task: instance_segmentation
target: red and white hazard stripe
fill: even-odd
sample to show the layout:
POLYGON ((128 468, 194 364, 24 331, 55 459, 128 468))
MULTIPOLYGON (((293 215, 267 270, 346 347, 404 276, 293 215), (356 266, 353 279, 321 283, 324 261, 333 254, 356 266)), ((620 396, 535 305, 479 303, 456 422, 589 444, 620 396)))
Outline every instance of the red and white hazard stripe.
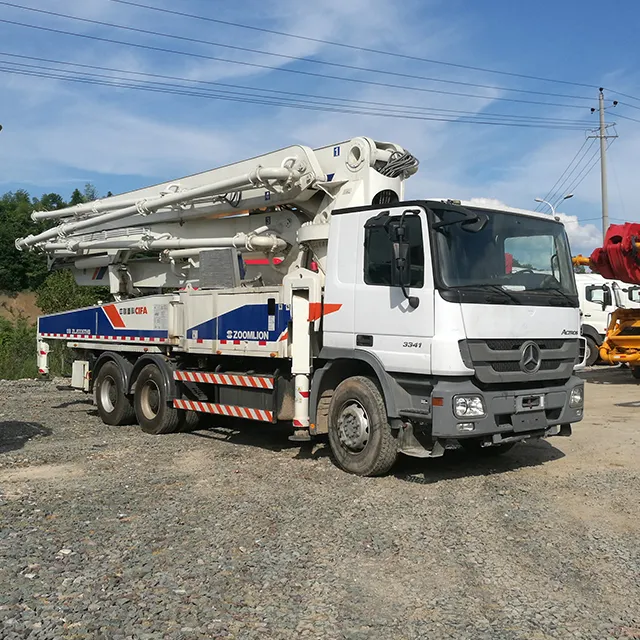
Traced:
POLYGON ((259 421, 268 422, 273 422, 273 412, 265 410, 236 406, 178 399, 173 399, 173 405, 175 408, 226 416, 242 418, 259 421))
POLYGON ((274 379, 270 377, 222 374, 211 373, 190 371, 174 371, 174 380, 200 383, 217 384, 221 385, 247 387, 263 389, 274 389, 274 379))
POLYGON ((82 339, 86 340, 103 341, 139 342, 150 343, 161 343, 166 342, 167 338, 163 337, 122 336, 102 335, 80 334, 54 333, 40 333, 38 337, 43 337, 58 338, 78 340, 82 339))

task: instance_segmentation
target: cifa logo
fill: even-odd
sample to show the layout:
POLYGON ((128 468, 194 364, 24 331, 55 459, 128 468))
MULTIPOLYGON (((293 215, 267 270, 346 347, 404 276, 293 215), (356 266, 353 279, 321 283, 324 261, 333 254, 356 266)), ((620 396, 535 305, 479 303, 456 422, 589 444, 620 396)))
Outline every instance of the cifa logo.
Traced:
POLYGON ((119 309, 121 315, 148 315, 148 310, 146 306, 141 306, 137 307, 129 307, 119 309))

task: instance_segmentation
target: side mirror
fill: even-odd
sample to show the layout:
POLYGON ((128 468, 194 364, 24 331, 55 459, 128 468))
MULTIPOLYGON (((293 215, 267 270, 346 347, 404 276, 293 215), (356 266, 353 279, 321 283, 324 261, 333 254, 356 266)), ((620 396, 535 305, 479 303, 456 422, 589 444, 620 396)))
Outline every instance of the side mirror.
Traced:
POLYGON ((392 270, 393 286, 409 287, 411 283, 411 273, 410 246, 408 242, 393 242, 393 266, 392 270))
POLYGON ((408 295, 407 289, 411 284, 411 265, 410 244, 405 240, 406 236, 406 229, 403 216, 399 225, 394 230, 395 238, 392 245, 393 249, 392 278, 393 285, 401 287, 402 291, 409 303, 410 307, 416 309, 419 305, 419 298, 417 297, 408 295))
POLYGON ((601 304, 603 312, 608 306, 611 306, 613 302, 611 289, 606 285, 590 285, 586 287, 585 294, 587 301, 595 303, 601 304), (595 292, 601 292, 598 294, 595 292))
POLYGON ((636 303, 640 302, 640 286, 632 286, 627 289, 626 290, 628 294, 628 297, 630 301, 636 303))

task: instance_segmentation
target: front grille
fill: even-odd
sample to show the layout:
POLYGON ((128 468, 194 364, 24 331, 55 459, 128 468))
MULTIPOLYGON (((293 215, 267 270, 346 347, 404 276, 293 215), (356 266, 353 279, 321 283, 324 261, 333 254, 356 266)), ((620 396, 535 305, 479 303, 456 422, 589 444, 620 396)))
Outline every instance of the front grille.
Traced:
POLYGON ((558 359, 551 360, 544 360, 541 364, 540 370, 548 371, 557 369, 566 361, 558 359))
POLYGON ((569 378, 572 374, 573 368, 579 357, 579 339, 536 339, 506 338, 504 339, 472 340, 460 341, 461 356, 469 368, 473 368, 479 381, 485 383, 514 383, 569 378), (535 342, 539 348, 541 360, 538 370, 534 373, 529 373, 522 370, 520 363, 522 356, 522 347, 528 342, 535 342))
MULTIPOLYGON (((519 350, 525 342, 531 341, 527 339, 490 339, 485 341, 488 348, 492 350, 506 351, 511 350, 519 350)), ((561 349, 565 342, 563 339, 538 339, 533 341, 536 342, 541 349, 561 349)))
MULTIPOLYGON (((500 362, 494 362, 490 363, 493 370, 497 372, 521 372, 519 361, 502 361, 500 362)), ((564 360, 553 359, 555 360, 543 360, 539 370, 547 371, 556 370, 563 364, 564 360)))
POLYGON ((499 373, 520 371, 519 362, 509 361, 504 362, 494 362, 490 363, 491 368, 495 371, 499 373))

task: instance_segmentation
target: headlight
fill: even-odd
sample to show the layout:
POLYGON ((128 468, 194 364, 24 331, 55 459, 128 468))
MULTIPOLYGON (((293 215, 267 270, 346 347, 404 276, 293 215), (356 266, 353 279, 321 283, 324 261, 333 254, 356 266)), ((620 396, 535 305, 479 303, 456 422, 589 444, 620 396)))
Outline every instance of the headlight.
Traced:
POLYGON ((453 401, 453 407, 454 415, 458 418, 485 417, 486 413, 484 402, 482 396, 473 395, 475 396, 454 396, 453 401))
POLYGON ((570 393, 570 408, 577 408, 583 406, 584 398, 584 390, 583 386, 577 386, 572 389, 570 393))

